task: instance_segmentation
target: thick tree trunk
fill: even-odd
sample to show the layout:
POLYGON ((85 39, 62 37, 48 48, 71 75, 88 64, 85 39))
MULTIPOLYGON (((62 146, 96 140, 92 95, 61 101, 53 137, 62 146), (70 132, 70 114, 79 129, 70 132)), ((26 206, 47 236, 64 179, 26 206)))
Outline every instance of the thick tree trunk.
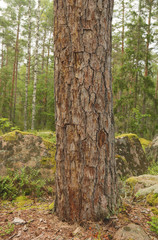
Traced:
POLYGON ((39 30, 40 14, 40 0, 38 0, 37 18, 37 25, 36 40, 35 55, 35 61, 34 76, 34 80, 33 93, 32 108, 32 120, 31 129, 34 130, 35 126, 35 122, 36 106, 36 93, 37 89, 36 88, 37 82, 38 66, 38 56, 39 40, 39 30))
POLYGON ((54 2, 55 15, 54 30, 55 44, 55 87, 56 109, 56 122, 57 142, 56 163, 57 167, 56 176, 56 202, 55 207, 57 215, 62 219, 69 221, 96 220, 108 217, 115 210, 117 194, 116 185, 116 167, 114 155, 114 125, 112 105, 111 68, 111 28, 113 5, 113 0, 89 0, 67 1, 63 0, 54 2))
POLYGON ((28 116, 27 118, 28 104, 28 86, 30 79, 30 68, 31 52, 31 0, 29 0, 29 8, 28 25, 29 26, 28 33, 28 38, 27 55, 27 62, 26 71, 25 88, 25 96, 24 113, 24 130, 26 131, 28 127, 27 126, 27 120, 28 116))

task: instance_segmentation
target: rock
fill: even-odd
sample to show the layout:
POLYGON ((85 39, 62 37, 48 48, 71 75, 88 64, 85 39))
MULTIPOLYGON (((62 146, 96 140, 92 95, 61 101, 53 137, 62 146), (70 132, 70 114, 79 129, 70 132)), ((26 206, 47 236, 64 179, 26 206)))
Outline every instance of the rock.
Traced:
POLYGON ((153 186, 142 189, 139 190, 136 194, 136 196, 145 196, 151 193, 156 194, 158 194, 158 183, 154 185, 153 186))
POLYGON ((17 237, 20 237, 22 233, 22 231, 18 231, 17 237))
POLYGON ((149 165, 149 162, 148 162, 141 144, 137 135, 133 134, 124 134, 117 137, 116 136, 115 142, 115 146, 117 170, 118 174, 120 177, 131 176, 137 176, 143 174, 147 169, 149 165))
POLYGON ((17 130, 12 132, 11 132, 4 135, 0 136, 0 175, 3 176, 7 174, 7 169, 20 169, 24 167, 27 167, 29 172, 29 167, 40 171, 43 176, 51 179, 55 169, 55 155, 56 149, 55 144, 52 143, 30 133, 22 132, 17 130))
POLYGON ((82 231, 81 227, 80 227, 76 228, 77 229, 73 232, 73 236, 74 236, 81 233, 82 231))
POLYGON ((135 194, 137 192, 141 189, 149 188, 157 184, 158 182, 158 175, 154 175, 146 174, 145 175, 141 175, 136 177, 131 177, 126 180, 126 184, 130 186, 133 190, 135 194))
POLYGON ((118 230, 115 234, 113 240, 150 240, 150 238, 148 236, 140 226, 132 223, 131 223, 126 226, 118 230))
POLYGON ((146 153, 147 151, 147 157, 150 161, 151 160, 155 162, 158 162, 158 136, 156 136, 151 143, 147 149, 146 153))
POLYGON ((29 230, 28 229, 26 225, 23 227, 23 231, 25 232, 29 230))
POLYGON ((26 222, 24 220, 17 217, 15 217, 13 221, 13 224, 18 225, 25 224, 26 222))
POLYGON ((132 191, 131 193, 135 195, 136 199, 140 200, 145 199, 145 200, 149 205, 153 206, 157 206, 158 204, 158 175, 143 175, 136 177, 132 177, 126 180, 126 184, 129 185, 132 191))

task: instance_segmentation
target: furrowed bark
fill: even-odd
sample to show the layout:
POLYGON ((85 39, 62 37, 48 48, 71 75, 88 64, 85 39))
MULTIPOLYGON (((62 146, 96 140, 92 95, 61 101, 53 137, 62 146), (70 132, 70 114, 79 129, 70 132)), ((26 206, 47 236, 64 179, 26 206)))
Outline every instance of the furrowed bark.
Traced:
POLYGON ((72 221, 97 220, 107 218, 114 210, 116 206, 117 193, 116 184, 116 167, 114 155, 114 131, 112 94, 111 61, 111 28, 113 5, 113 0, 79 0, 75 1, 69 0, 54 1, 55 17, 54 23, 55 63, 55 89, 56 111, 57 153, 56 151, 56 202, 55 207, 57 215, 63 220, 72 221))

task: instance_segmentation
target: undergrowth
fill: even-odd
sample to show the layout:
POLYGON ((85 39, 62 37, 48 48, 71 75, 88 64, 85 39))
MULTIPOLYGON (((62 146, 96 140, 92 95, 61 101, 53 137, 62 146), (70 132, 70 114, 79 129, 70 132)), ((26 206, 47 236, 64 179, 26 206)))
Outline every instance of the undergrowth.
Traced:
POLYGON ((154 175, 158 175, 158 161, 157 163, 153 163, 148 169, 148 174, 154 175))
POLYGON ((158 217, 157 216, 153 216, 155 217, 152 217, 151 221, 147 223, 151 224, 150 225, 151 230, 157 234, 158 236, 158 217))
POLYGON ((20 170, 13 171, 11 170, 8 171, 8 175, 4 177, 0 177, 0 197, 4 200, 13 200, 17 197, 22 195, 26 196, 28 195, 34 198, 39 197, 40 197, 45 194, 50 194, 51 192, 49 188, 51 187, 47 187, 47 185, 46 180, 42 179, 41 175, 39 170, 37 170, 26 167, 20 170))
POLYGON ((0 236, 6 236, 4 235, 9 234, 13 232, 14 230, 14 224, 13 224, 9 222, 9 223, 4 226, 6 227, 1 227, 0 225, 0 236))

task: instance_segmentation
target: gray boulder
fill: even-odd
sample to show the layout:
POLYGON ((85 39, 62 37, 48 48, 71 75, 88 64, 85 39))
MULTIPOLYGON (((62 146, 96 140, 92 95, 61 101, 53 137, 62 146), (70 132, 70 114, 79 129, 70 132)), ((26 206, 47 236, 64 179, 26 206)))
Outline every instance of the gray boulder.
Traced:
POLYGON ((115 234, 113 240, 150 240, 149 236, 148 236, 140 226, 132 223, 131 223, 126 226, 123 226, 125 227, 119 229, 115 234))

